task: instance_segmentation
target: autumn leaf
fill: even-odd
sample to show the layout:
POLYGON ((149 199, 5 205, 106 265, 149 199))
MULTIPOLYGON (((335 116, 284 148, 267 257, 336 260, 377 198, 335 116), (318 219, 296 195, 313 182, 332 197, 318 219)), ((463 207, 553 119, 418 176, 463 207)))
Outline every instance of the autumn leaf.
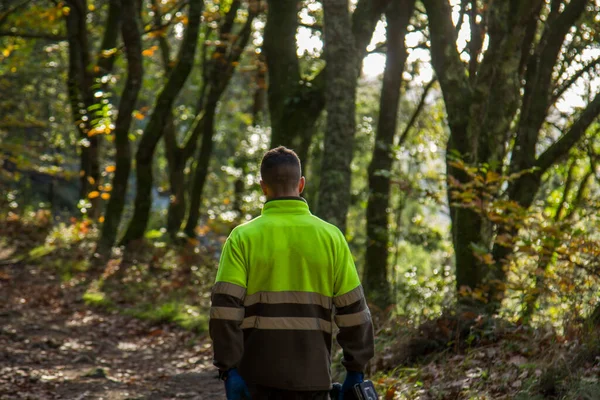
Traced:
POLYGON ((87 179, 90 184, 93 185, 95 184, 95 179, 93 177, 89 176, 88 175, 87 179))
POLYGON ((107 184, 105 185, 104 186, 104 191, 108 192, 112 191, 113 188, 111 184, 107 184))
POLYGON ((100 223, 104 223, 105 219, 105 218, 104 216, 100 216, 98 219, 99 224, 100 223))
POLYGON ((154 53, 158 48, 157 44, 149 48, 142 51, 142 55, 148 57, 153 55, 154 53))
POLYGON ((105 200, 109 200, 110 198, 110 194, 108 193, 102 193, 101 196, 102 199, 105 200))
POLYGON ((116 168, 116 166, 112 165, 111 166, 107 166, 105 169, 106 172, 110 173, 115 172, 116 168))
POLYGON ((92 199, 96 198, 100 196, 100 193, 97 191, 93 191, 88 194, 88 198, 92 199))
POLYGON ((143 120, 145 118, 144 114, 143 114, 138 111, 134 111, 133 113, 133 117, 137 119, 138 120, 143 120))

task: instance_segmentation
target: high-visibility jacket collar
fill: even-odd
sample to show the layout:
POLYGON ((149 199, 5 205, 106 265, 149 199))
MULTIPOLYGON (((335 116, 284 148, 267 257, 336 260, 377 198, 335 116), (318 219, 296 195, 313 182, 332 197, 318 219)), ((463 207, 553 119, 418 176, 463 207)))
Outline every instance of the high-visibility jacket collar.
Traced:
POLYGON ((266 202, 263 208, 262 213, 263 215, 278 214, 310 214, 310 210, 308 205, 306 201, 301 197, 278 197, 270 200, 266 202))

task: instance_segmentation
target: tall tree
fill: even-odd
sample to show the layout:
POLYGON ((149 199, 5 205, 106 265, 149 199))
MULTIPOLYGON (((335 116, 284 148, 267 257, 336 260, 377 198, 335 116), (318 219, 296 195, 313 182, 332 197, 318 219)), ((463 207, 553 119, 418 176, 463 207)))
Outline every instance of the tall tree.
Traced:
MULTIPOLYGON (((409 22, 414 10, 415 0, 393 0, 385 14, 387 25, 386 31, 387 43, 386 62, 380 99, 379 116, 372 158, 368 168, 369 194, 366 213, 367 235, 367 242, 363 282, 370 299, 383 308, 390 304, 391 298, 387 272, 387 267, 389 255, 389 228, 388 211, 390 204, 390 174, 394 160, 393 147, 397 129, 398 109, 401 94, 402 76, 408 54, 406 50, 405 39, 409 22)), ((402 141, 406 138, 404 134, 402 141)))
POLYGON ((127 76, 120 100, 118 114, 114 128, 116 156, 116 166, 112 183, 112 192, 106 208, 105 219, 102 228, 102 232, 97 251, 104 255, 110 254, 110 249, 115 243, 122 214, 124 208, 131 166, 131 148, 129 138, 129 131, 132 119, 132 114, 136 106, 138 95, 142 85, 143 77, 142 48, 140 25, 138 19, 138 10, 135 1, 123 1, 122 7, 123 22, 121 28, 127 62, 127 76))
MULTIPOLYGON (((297 54, 296 34, 299 25, 298 16, 300 0, 269 0, 267 20, 264 35, 264 49, 268 67, 268 103, 272 129, 271 146, 285 145, 296 150, 304 165, 307 161, 309 150, 315 130, 315 125, 325 105, 325 68, 312 78, 302 75, 297 54)), ((370 42, 376 25, 390 0, 359 0, 352 16, 351 34, 354 42, 354 62, 359 65, 366 54, 366 48, 370 42)), ((355 69, 358 75, 359 66, 355 69)))
POLYGON ((136 193, 134 214, 122 243, 127 244, 133 240, 141 239, 146 229, 150 214, 152 199, 152 188, 153 182, 152 165, 155 148, 162 135, 174 101, 185 83, 193 65, 196 51, 203 5, 202 1, 190 1, 188 7, 188 22, 181 45, 176 63, 170 73, 168 78, 155 103, 151 116, 140 141, 136 155, 136 193))
POLYGON ((234 1, 220 28, 219 44, 212 53, 211 61, 207 68, 207 77, 204 90, 207 94, 203 104, 202 124, 196 129, 201 129, 202 139, 193 176, 189 212, 184 231, 190 237, 194 236, 200 215, 201 200, 209 169, 209 165, 213 149, 213 142, 215 127, 217 106, 235 71, 243 52, 251 37, 254 20, 261 10, 261 0, 249 0, 247 9, 248 15, 245 22, 234 35, 233 30, 235 19, 241 1, 234 1))
MULTIPOLYGON (((89 8, 86 0, 67 0, 68 10, 65 17, 69 54, 68 89, 73 119, 80 136, 80 198, 87 198, 89 193, 96 190, 101 178, 100 169, 100 134, 105 132, 95 129, 95 110, 98 109, 103 96, 95 96, 95 85, 99 84, 101 78, 112 71, 116 55, 116 45, 118 37, 121 14, 121 5, 119 0, 111 0, 104 30, 104 35, 96 56, 96 62, 92 60, 91 42, 87 28, 89 8)), ((92 199, 92 215, 98 215, 100 198, 96 197, 92 199)))
POLYGON ((352 33, 348 0, 327 0, 323 2, 324 16, 324 51, 326 63, 325 76, 327 83, 325 90, 327 121, 324 142, 324 155, 322 159, 320 188, 317 209, 320 216, 345 231, 351 181, 351 172, 350 165, 352 161, 354 138, 356 127, 355 115, 358 68, 359 64, 355 60, 354 40, 352 33))
MULTIPOLYGON (((590 0, 554 0, 548 3, 542 0, 481 2, 474 0, 465 2, 464 7, 469 9, 470 42, 465 51, 469 59, 464 63, 457 45, 457 28, 452 21, 452 8, 447 0, 423 0, 429 20, 432 62, 442 89, 451 134, 447 147, 447 174, 462 185, 469 185, 475 178, 454 161, 458 155, 467 166, 484 166, 491 174, 502 174, 507 168, 511 173, 523 172, 518 179, 510 182, 505 197, 525 208, 529 208, 539 188, 542 176, 550 167, 564 158, 583 135, 600 112, 600 93, 578 114, 574 122, 561 127, 560 137, 540 153, 542 133, 548 128, 546 122, 555 103, 577 80, 563 77, 569 67, 579 71, 588 67, 577 62, 577 55, 596 40, 597 22, 598 7, 590 0)), ((449 187, 449 201, 451 205, 452 235, 456 260, 456 283, 460 293, 479 291, 485 293, 484 302, 491 305, 490 311, 495 311, 503 297, 506 277, 506 260, 512 251, 512 246, 495 238, 515 237, 517 229, 499 226, 471 207, 455 206, 453 199, 458 195, 453 185, 449 187), (493 255, 493 263, 482 261, 481 251, 493 255)), ((572 77, 582 76, 577 72, 572 77)))

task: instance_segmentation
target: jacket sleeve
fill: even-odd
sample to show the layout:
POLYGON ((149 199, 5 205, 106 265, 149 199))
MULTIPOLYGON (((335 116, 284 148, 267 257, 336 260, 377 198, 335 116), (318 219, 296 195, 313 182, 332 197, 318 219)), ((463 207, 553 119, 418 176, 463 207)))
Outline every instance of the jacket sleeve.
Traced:
POLYGON ((334 274, 334 290, 335 322, 339 329, 337 340, 343 350, 343 358, 342 363, 348 371, 363 372, 368 362, 374 355, 374 336, 371 316, 351 253, 345 238, 341 234, 341 242, 338 246, 336 261, 336 270, 334 274))
POLYGON ((244 317, 244 299, 246 294, 247 280, 247 272, 245 263, 234 233, 232 233, 224 245, 219 264, 216 281, 212 291, 209 330, 213 343, 214 357, 213 364, 222 371, 237 367, 241 359, 243 351, 243 333, 241 327, 244 317))

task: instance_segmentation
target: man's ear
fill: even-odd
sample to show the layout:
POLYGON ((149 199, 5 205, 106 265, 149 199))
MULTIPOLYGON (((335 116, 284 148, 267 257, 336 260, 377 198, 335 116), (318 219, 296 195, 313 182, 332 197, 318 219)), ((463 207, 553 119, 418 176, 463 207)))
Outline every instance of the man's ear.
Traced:
POLYGON ((306 181, 304 176, 303 175, 300 179, 298 187, 298 190, 299 194, 302 194, 305 187, 305 185, 306 181))
POLYGON ((260 185, 263 193, 266 197, 268 195, 267 190, 268 192, 268 189, 266 184, 261 178, 260 183, 260 185))

